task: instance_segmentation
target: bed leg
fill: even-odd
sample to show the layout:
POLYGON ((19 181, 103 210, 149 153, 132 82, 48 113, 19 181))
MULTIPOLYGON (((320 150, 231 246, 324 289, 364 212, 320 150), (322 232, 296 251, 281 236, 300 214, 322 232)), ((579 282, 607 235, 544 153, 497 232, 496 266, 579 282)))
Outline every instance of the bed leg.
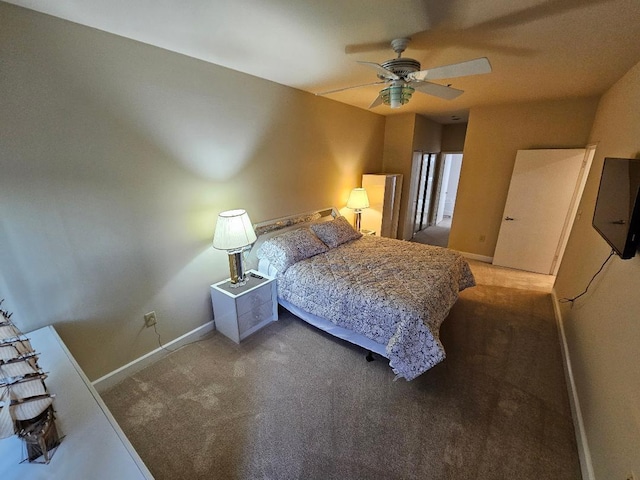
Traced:
POLYGON ((372 351, 369 350, 366 356, 366 360, 367 362, 371 362, 375 360, 374 355, 373 357, 372 351))

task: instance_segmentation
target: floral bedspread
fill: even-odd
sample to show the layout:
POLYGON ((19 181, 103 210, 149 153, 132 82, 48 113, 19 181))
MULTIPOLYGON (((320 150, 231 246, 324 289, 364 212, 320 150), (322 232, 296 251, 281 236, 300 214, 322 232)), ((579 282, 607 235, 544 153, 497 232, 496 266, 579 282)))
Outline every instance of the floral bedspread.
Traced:
POLYGON ((278 296, 306 311, 329 320, 338 325, 352 330, 386 346, 386 352, 394 373, 410 381, 443 360, 446 354, 439 338, 439 328, 457 299, 459 291, 476 284, 467 262, 459 253, 443 248, 379 237, 365 236, 291 265, 283 274, 278 274, 278 296))

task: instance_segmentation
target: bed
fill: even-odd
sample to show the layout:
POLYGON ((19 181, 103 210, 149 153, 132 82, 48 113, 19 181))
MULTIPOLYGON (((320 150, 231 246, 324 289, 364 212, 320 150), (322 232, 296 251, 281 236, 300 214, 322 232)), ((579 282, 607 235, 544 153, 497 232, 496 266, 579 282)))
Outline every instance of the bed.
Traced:
POLYGON ((361 235, 333 208, 299 216, 289 217, 256 225, 259 241, 255 248, 260 272, 277 277, 278 303, 300 318, 331 334, 388 358, 391 368, 398 377, 412 380, 443 360, 445 352, 439 338, 439 328, 463 289, 474 286, 475 282, 468 263, 459 253, 448 249, 381 237, 361 235))

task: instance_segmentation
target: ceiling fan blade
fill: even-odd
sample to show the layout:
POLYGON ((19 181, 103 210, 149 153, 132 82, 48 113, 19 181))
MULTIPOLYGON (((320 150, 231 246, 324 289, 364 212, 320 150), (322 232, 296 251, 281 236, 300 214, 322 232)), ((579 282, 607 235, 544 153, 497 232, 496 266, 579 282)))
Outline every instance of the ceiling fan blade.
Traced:
POLYGON ((448 100, 452 100, 456 98, 461 95, 464 91, 450 87, 434 83, 428 82, 411 82, 409 85, 419 91, 427 94, 448 100))
POLYGON ((386 83, 386 81, 377 81, 379 82, 375 82, 364 84, 358 85, 331 90, 317 93, 314 95, 321 96, 326 95, 343 91, 357 88, 375 85, 381 85, 386 83))
POLYGON ((386 69, 380 65, 374 62, 358 61, 358 63, 363 65, 368 66, 376 70, 381 77, 392 80, 397 80, 401 78, 391 71, 386 69))
POLYGON ((459 45, 464 47, 486 51, 490 50, 519 56, 536 54, 535 50, 525 47, 514 47, 492 43, 492 39, 499 41, 501 29, 523 26, 539 20, 544 20, 593 5, 608 3, 614 0, 546 0, 524 8, 491 18, 463 28, 455 28, 448 21, 452 8, 448 2, 433 2, 428 15, 431 20, 429 29, 407 35, 412 39, 411 48, 415 50, 427 50, 436 45, 440 48, 459 45), (484 41, 489 42, 484 46, 480 45, 484 41))
POLYGON ((433 80, 458 77, 472 75, 490 73, 492 70, 489 60, 485 57, 458 63, 415 72, 408 75, 409 79, 422 81, 427 80, 433 80))
POLYGON ((475 25, 470 28, 477 29, 500 29, 521 26, 536 20, 545 19, 587 6, 591 4, 596 4, 605 3, 611 0, 547 0, 536 5, 519 10, 496 18, 485 21, 475 25))
POLYGON ((377 106, 382 104, 383 102, 382 96, 379 94, 375 99, 369 106, 368 108, 371 109, 377 106))

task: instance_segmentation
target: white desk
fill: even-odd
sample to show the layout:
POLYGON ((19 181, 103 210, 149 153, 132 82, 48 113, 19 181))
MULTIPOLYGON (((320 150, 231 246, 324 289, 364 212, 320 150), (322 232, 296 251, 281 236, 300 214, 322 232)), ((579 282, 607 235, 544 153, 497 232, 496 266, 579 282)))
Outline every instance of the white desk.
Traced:
POLYGON ((49 391, 55 394, 54 407, 57 413, 57 424, 60 434, 65 436, 49 464, 19 463, 24 457, 23 442, 15 436, 0 441, 0 479, 5 480, 45 480, 101 480, 153 479, 152 475, 141 460, 101 399, 71 355, 53 327, 46 327, 27 334, 33 347, 39 354, 39 364, 49 376, 45 381, 49 391))

